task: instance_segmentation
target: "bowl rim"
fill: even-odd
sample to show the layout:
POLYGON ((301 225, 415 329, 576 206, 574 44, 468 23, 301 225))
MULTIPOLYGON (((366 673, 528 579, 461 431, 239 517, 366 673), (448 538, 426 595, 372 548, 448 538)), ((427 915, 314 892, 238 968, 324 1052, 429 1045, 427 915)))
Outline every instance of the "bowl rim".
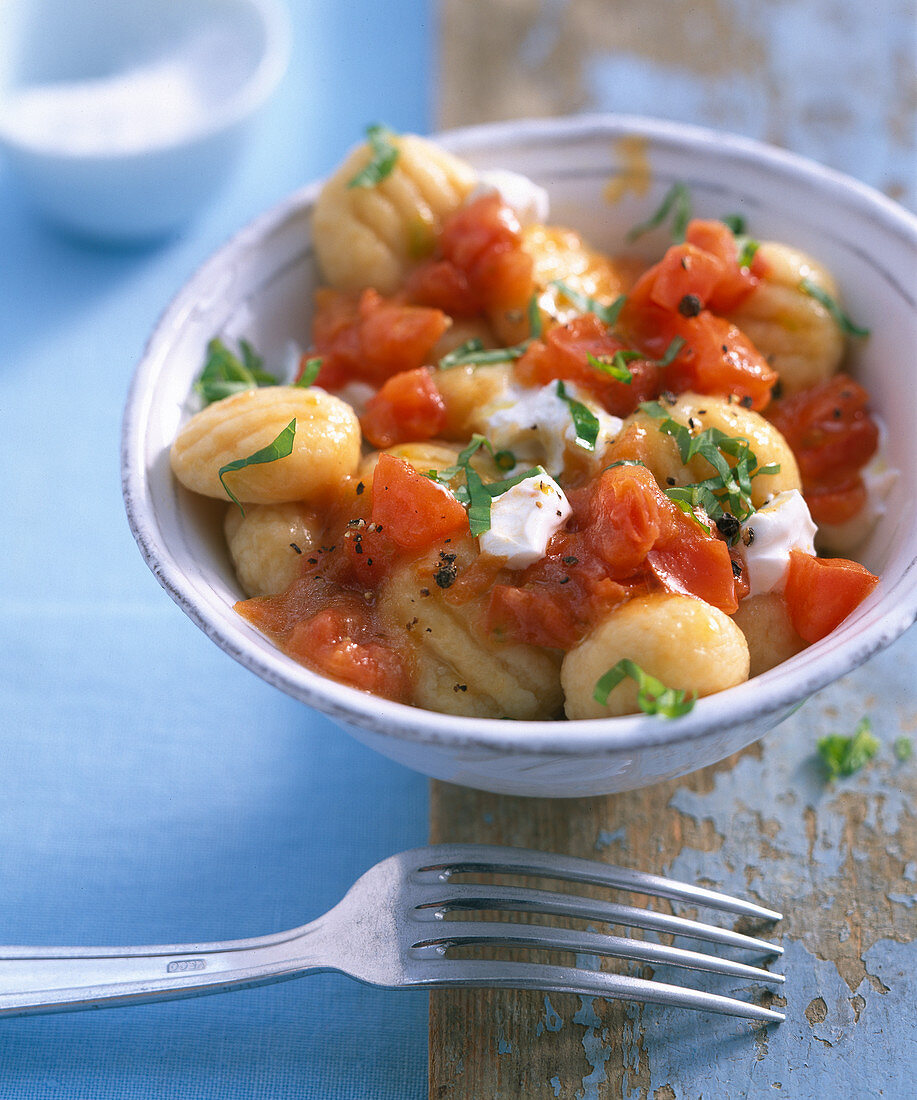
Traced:
POLYGON ((218 105, 193 125, 179 131, 176 135, 156 138, 135 148, 107 150, 103 148, 78 150, 32 141, 27 137, 3 126, 0 111, 0 144, 31 155, 57 158, 63 161, 97 163, 116 161, 136 161, 152 155, 188 146, 226 131, 255 113, 271 96, 287 71, 291 55, 292 26, 287 8, 280 0, 234 0, 235 6, 249 10, 255 14, 263 29, 264 43, 259 59, 248 77, 218 105))
MULTIPOLYGON (((917 619, 917 525, 915 521, 901 574, 889 588, 879 587, 857 611, 856 632, 849 622, 837 628, 848 635, 839 646, 836 631, 780 666, 732 688, 700 699, 688 715, 664 721, 646 714, 559 722, 473 718, 443 714, 375 697, 319 675, 265 645, 247 645, 246 639, 263 637, 241 619, 229 637, 196 601, 171 553, 159 537, 143 456, 144 426, 152 399, 159 358, 167 351, 172 321, 181 313, 192 290, 236 253, 250 248, 262 236, 280 228, 287 219, 301 217, 322 186, 321 179, 297 189, 234 234, 194 272, 164 310, 149 337, 129 388, 122 426, 121 454, 122 488, 129 525, 143 557, 161 585, 205 634, 238 662, 278 689, 341 723, 403 741, 448 746, 452 751, 522 755, 533 757, 631 752, 698 739, 737 725, 773 716, 776 724, 816 691, 846 674, 903 634, 917 619)), ((456 152, 468 153, 510 141, 518 145, 643 134, 651 141, 709 154, 712 142, 716 155, 769 167, 773 172, 828 189, 834 201, 869 212, 887 231, 901 235, 917 257, 917 218, 872 187, 799 155, 753 139, 708 128, 633 115, 595 114, 563 118, 518 120, 460 128, 431 135, 431 139, 456 152)))

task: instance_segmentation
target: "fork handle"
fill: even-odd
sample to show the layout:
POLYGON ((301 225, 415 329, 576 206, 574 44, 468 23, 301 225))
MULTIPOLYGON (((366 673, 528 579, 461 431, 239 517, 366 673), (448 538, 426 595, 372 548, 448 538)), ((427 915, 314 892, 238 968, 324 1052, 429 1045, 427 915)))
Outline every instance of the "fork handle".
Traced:
POLYGON ((285 980, 311 972, 335 968, 322 960, 321 920, 292 930, 258 938, 195 944, 86 948, 0 946, 0 1016, 31 1015, 174 999, 209 994, 285 980))

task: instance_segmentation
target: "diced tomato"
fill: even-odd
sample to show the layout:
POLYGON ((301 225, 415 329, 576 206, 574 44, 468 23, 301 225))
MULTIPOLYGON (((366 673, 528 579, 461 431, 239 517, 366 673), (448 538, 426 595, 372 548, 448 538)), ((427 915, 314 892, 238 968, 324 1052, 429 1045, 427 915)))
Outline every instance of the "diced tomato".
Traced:
POLYGON ((430 362, 432 349, 449 326, 449 318, 440 310, 385 299, 373 289, 364 290, 358 299, 326 287, 316 291, 313 331, 316 352, 324 360, 316 381, 318 385, 335 391, 353 379, 378 386, 395 374, 420 367, 430 362))
POLYGON ((867 490, 862 478, 856 474, 853 478, 836 485, 814 485, 805 488, 804 494, 811 516, 817 525, 839 525, 853 519, 867 503, 867 490))
POLYGON ((371 521, 403 550, 420 551, 448 537, 468 532, 468 519, 464 508, 454 496, 430 478, 420 473, 406 461, 384 452, 379 457, 374 473, 371 521))
POLYGON ((816 523, 839 524, 853 518, 867 501, 866 489, 859 472, 874 454, 878 446, 879 430, 868 409, 869 396, 865 389, 845 374, 838 374, 822 383, 775 402, 768 411, 768 417, 784 436, 793 450, 800 468, 804 495, 816 523))
POLYGON ((583 532, 583 539, 591 554, 602 562, 608 575, 618 581, 632 576, 639 568, 660 534, 660 506, 668 503, 658 488, 652 474, 645 466, 612 466, 605 470, 585 488, 570 493, 569 498, 574 515, 583 532))
POLYGON ((828 635, 865 599, 878 583, 878 578, 863 566, 853 561, 838 558, 820 559, 798 550, 792 550, 785 583, 784 596, 793 627, 806 642, 813 643, 828 635))
POLYGON ((702 528, 682 512, 683 519, 695 528, 660 540, 647 555, 647 565, 667 590, 695 596, 729 614, 733 614, 739 607, 732 561, 726 541, 705 535, 702 528))
POLYGON ((617 351, 627 350, 627 345, 605 327, 596 315, 589 313, 576 318, 568 323, 550 328, 541 340, 534 341, 515 365, 515 375, 526 385, 544 385, 556 379, 575 382, 594 394, 608 412, 620 417, 629 416, 640 403, 658 395, 660 388, 660 372, 656 364, 645 359, 630 360, 625 364, 632 376, 631 382, 620 381, 589 363, 588 355, 609 363, 617 351))
POLYGON ((404 658, 375 632, 369 612, 360 606, 356 598, 348 600, 341 596, 340 602, 293 626, 285 640, 284 648, 295 659, 337 680, 367 692, 394 700, 407 699, 409 692, 408 676, 404 658))
POLYGON ((825 479, 837 481, 859 470, 874 455, 878 442, 878 428, 868 411, 869 396, 865 389, 845 374, 837 374, 824 382, 788 397, 777 400, 768 411, 768 417, 784 436, 795 453, 804 481, 816 482, 825 479))
POLYGON ((410 301, 445 310, 454 316, 472 316, 483 311, 501 311, 526 308, 533 291, 533 259, 523 248, 520 226, 513 210, 504 204, 497 193, 489 193, 460 208, 444 222, 440 237, 438 255, 417 267, 407 278, 406 293, 410 301))
POLYGON ((426 440, 438 435, 447 420, 445 403, 428 368, 421 367, 413 370, 401 372, 388 379, 377 393, 368 401, 365 414, 361 419, 361 427, 364 435, 375 448, 386 448, 402 442, 426 440))

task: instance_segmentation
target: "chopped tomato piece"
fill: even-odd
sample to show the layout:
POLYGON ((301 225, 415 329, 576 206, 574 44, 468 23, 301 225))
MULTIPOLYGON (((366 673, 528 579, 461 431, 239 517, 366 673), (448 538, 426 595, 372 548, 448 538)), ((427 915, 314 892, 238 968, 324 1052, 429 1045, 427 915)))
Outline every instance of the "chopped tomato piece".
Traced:
POLYGON ((360 607, 357 598, 346 599, 342 596, 340 604, 325 609, 309 619, 295 623, 285 640, 285 648, 291 657, 335 679, 364 691, 395 700, 408 698, 408 676, 403 657, 388 643, 375 633, 368 610, 360 607))
POLYGON ((845 374, 838 374, 823 382, 791 396, 777 400, 768 411, 768 417, 784 436, 796 455, 803 484, 803 492, 816 523, 837 524, 853 518, 866 502, 866 489, 859 472, 874 454, 878 446, 879 430, 868 409, 869 396, 865 389, 845 374))
POLYGON ((835 481, 860 469, 874 455, 878 442, 878 428, 868 411, 869 396, 865 389, 845 374, 837 374, 826 381, 789 397, 778 399, 768 411, 768 417, 784 436, 796 455, 803 479, 813 482, 827 478, 835 481))
POLYGON ((554 326, 539 340, 533 342, 515 365, 515 374, 521 381, 529 385, 544 385, 556 379, 575 382, 592 393, 611 414, 621 417, 629 416, 640 403, 658 395, 660 387, 660 372, 656 364, 646 359, 631 359, 625 365, 633 377, 629 383, 617 379, 589 362, 588 355, 609 364, 616 353, 627 349, 627 345, 607 329, 596 315, 590 313, 576 318, 567 324, 554 326))
POLYGON ((651 472, 643 466, 614 466, 605 470, 585 488, 568 494, 574 514, 583 531, 583 538, 592 555, 603 563, 609 576, 617 580, 628 578, 641 566, 660 533, 660 509, 668 502, 658 488, 651 472))
POLYGON ((798 550, 792 550, 785 583, 784 596, 793 627, 806 642, 813 643, 827 636, 864 600, 878 583, 878 578, 863 566, 853 561, 838 558, 820 559, 798 550))
POLYGON ((432 349, 449 326, 449 318, 440 310, 385 299, 373 289, 364 290, 358 299, 328 288, 321 288, 315 294, 316 311, 313 323, 313 337, 317 354, 322 357, 323 363, 316 380, 318 385, 334 390, 355 379, 377 387, 394 374, 418 368, 430 362, 432 349))
POLYGON ((430 478, 420 473, 406 461, 384 452, 379 457, 374 473, 371 519, 377 530, 381 530, 403 550, 420 551, 450 536, 468 532, 468 519, 464 508, 454 496, 430 478))
POLYGON ((445 403, 428 368, 421 367, 393 375, 368 402, 361 424, 363 434, 374 447, 383 448, 402 442, 426 440, 438 435, 447 420, 445 403))
POLYGON ((472 316, 483 311, 525 309, 533 291, 533 259, 523 248, 520 226, 513 210, 504 204, 498 194, 491 192, 460 208, 443 224, 439 244, 439 254, 417 268, 407 277, 406 292, 410 301, 440 308, 455 316, 472 316))

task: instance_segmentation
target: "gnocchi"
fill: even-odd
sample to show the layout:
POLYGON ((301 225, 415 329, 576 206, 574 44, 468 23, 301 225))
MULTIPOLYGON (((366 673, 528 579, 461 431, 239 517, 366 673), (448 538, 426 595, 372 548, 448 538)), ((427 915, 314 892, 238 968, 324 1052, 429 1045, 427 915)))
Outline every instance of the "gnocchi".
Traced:
POLYGON ((185 422, 170 451, 173 474, 189 491, 230 502, 223 529, 242 595, 236 609, 297 662, 358 689, 418 707, 475 719, 582 720, 641 713, 678 716, 700 699, 762 674, 825 635, 867 596, 878 579, 854 562, 817 557, 807 494, 853 527, 877 430, 864 391, 838 372, 846 339, 824 301, 838 293, 830 272, 788 244, 761 244, 753 264, 726 223, 698 219, 652 264, 599 251, 571 228, 550 224, 537 187, 517 178, 505 196, 465 163, 419 137, 376 134, 349 156, 320 192, 312 222, 322 285, 315 295, 315 347, 305 352, 299 381, 258 380, 240 392, 215 398, 185 422), (829 480, 819 468, 825 439, 832 445, 829 480), (834 476, 848 495, 838 506, 834 476))

